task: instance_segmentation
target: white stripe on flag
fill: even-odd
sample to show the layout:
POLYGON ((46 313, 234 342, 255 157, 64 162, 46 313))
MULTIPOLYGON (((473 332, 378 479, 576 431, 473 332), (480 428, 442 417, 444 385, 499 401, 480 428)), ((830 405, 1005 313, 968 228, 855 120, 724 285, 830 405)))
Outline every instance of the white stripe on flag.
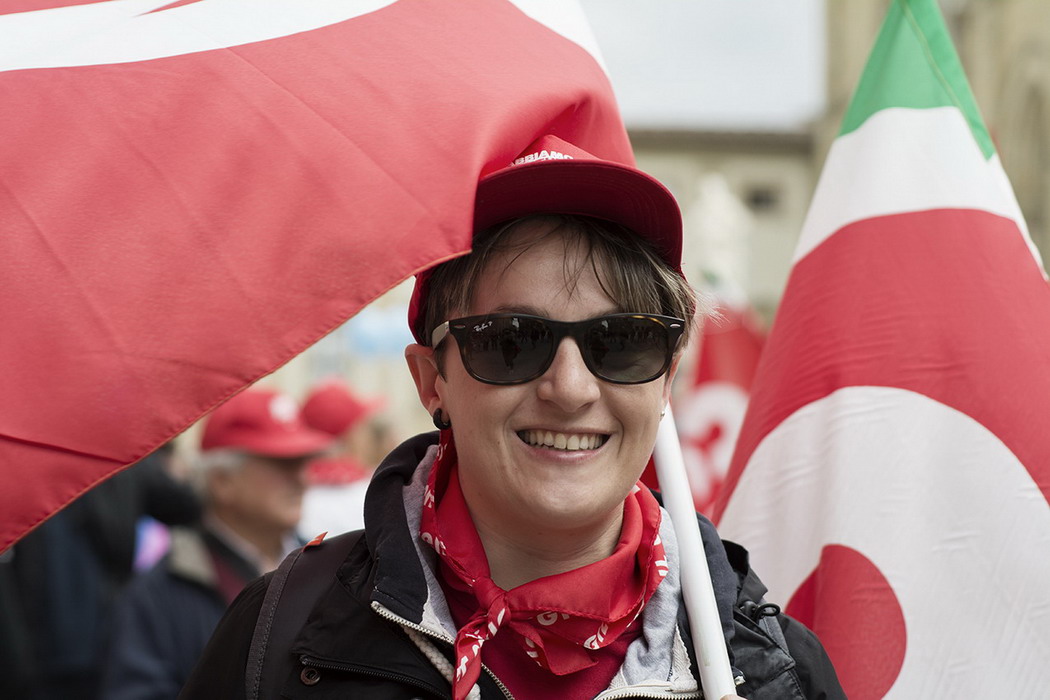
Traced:
POLYGON ((597 40, 580 4, 563 0, 511 0, 524 14, 546 26, 550 29, 580 46, 591 54, 607 74, 608 70, 602 57, 597 40))
MULTIPOLYGON (((10 70, 127 63, 243 45, 308 31, 345 21, 386 7, 397 0, 199 0, 191 4, 157 11, 175 0, 114 0, 37 11, 0 15, 0 71, 10 70)), ((511 0, 524 14, 585 49, 606 70, 597 41, 579 3, 562 0, 511 0)))
POLYGON ((396 0, 204 0, 155 12, 175 0, 112 0, 87 4, 0 16, 0 71, 10 70, 127 63, 237 46, 291 35, 335 24, 388 6, 396 0))
POLYGON ((795 264, 846 224, 883 215, 942 208, 980 209, 1014 220, 1038 263, 1041 259, 1029 235, 1015 197, 997 155, 985 160, 962 114, 952 106, 928 109, 889 108, 876 113, 859 128, 838 138, 831 146, 794 257, 795 264))
POLYGON ((913 697, 933 682, 940 697, 1037 697, 1045 693, 1043 668, 1050 657, 1050 608, 1046 595, 1050 572, 1050 507, 1027 470, 994 434, 964 414, 919 394, 888 387, 847 387, 800 409, 766 436, 751 457, 735 493, 718 527, 723 536, 745 544, 770 591, 769 599, 784 604, 817 565, 823 547, 832 543, 854 548, 874 563, 890 584, 901 606, 907 629, 906 655, 901 672, 887 698, 913 697), (791 533, 778 538, 788 523, 791 533))

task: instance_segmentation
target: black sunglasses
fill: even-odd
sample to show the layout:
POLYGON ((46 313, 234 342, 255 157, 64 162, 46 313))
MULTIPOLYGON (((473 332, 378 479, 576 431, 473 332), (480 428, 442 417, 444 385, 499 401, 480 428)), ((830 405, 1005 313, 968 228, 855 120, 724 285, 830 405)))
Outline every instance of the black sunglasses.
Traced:
POLYGON ((436 348, 449 333, 457 340, 465 369, 473 378, 485 383, 503 385, 526 383, 543 375, 551 365, 560 342, 566 337, 574 338, 588 369, 600 379, 617 384, 639 384, 653 381, 667 371, 680 338, 685 329, 685 322, 678 318, 649 314, 621 313, 574 322, 558 321, 536 316, 519 314, 499 314, 475 316, 450 320, 433 329, 431 345, 436 348))

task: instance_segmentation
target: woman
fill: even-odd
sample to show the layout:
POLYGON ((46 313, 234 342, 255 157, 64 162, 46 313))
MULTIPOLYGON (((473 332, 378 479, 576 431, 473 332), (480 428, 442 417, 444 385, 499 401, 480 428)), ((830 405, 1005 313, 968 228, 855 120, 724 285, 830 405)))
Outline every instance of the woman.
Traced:
MULTIPOLYGON (((616 697, 698 697, 699 691, 680 588, 674 531, 653 494, 637 482, 651 455, 680 354, 689 337, 696 300, 680 272, 681 220, 674 198, 658 183, 635 169, 599 160, 554 137, 543 137, 512 164, 479 182, 473 252, 419 277, 409 321, 418 342, 405 351, 420 398, 441 432, 412 439, 393 452, 374 476, 365 505, 366 528, 315 603, 285 654, 297 658, 297 668, 272 682, 290 697, 447 697, 592 698, 607 692, 616 697)), ((782 615, 772 629, 757 611, 763 590, 747 577, 746 554, 731 544, 736 570, 709 522, 701 522, 723 628, 745 698, 843 697, 827 657, 811 633, 782 615)), ((244 666, 266 587, 264 580, 246 590, 217 632, 182 697, 243 697, 244 666)))

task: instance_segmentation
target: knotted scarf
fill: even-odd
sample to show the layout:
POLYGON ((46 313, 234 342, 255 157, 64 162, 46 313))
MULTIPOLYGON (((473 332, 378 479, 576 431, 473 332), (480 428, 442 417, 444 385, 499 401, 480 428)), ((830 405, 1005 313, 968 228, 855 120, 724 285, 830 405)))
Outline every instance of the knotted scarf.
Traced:
POLYGON ((660 507, 646 487, 637 484, 625 500, 620 539, 611 556, 574 570, 534 580, 506 592, 491 580, 488 562, 459 485, 457 460, 450 429, 442 431, 436 460, 425 491, 421 525, 421 538, 438 553, 445 585, 469 594, 476 601, 476 611, 458 631, 455 641, 456 666, 453 687, 454 700, 464 700, 481 673, 481 647, 498 632, 511 633, 519 643, 523 660, 528 658, 556 675, 569 674, 596 664, 590 652, 610 645, 639 615, 668 569, 659 535, 660 507))

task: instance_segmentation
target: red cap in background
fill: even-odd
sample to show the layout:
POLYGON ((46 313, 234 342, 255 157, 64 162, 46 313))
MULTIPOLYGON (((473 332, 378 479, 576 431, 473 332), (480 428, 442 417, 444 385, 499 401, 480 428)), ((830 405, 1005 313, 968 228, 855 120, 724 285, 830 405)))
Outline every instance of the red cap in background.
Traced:
MULTIPOLYGON (((496 224, 532 214, 573 214, 590 216, 626 226, 650 242, 663 260, 681 276, 682 236, 682 219, 680 209, 672 194, 659 181, 638 169, 613 161, 602 160, 553 135, 546 135, 536 141, 506 167, 484 175, 479 182, 476 196, 473 228, 476 233, 496 224)), ((430 274, 428 270, 417 275, 409 310, 409 326, 418 343, 428 344, 422 316, 430 274)))
POLYGON ((318 386, 312 391, 303 405, 302 414, 303 421, 310 427, 336 437, 343 435, 361 421, 373 414, 385 405, 385 401, 380 398, 365 399, 356 395, 343 383, 337 380, 330 380, 318 386))
POLYGON ((298 406, 292 397, 267 389, 247 389, 216 408, 206 419, 201 442, 202 451, 223 448, 231 448, 269 457, 300 457, 321 453, 335 441, 331 435, 309 427, 302 420, 298 406))

